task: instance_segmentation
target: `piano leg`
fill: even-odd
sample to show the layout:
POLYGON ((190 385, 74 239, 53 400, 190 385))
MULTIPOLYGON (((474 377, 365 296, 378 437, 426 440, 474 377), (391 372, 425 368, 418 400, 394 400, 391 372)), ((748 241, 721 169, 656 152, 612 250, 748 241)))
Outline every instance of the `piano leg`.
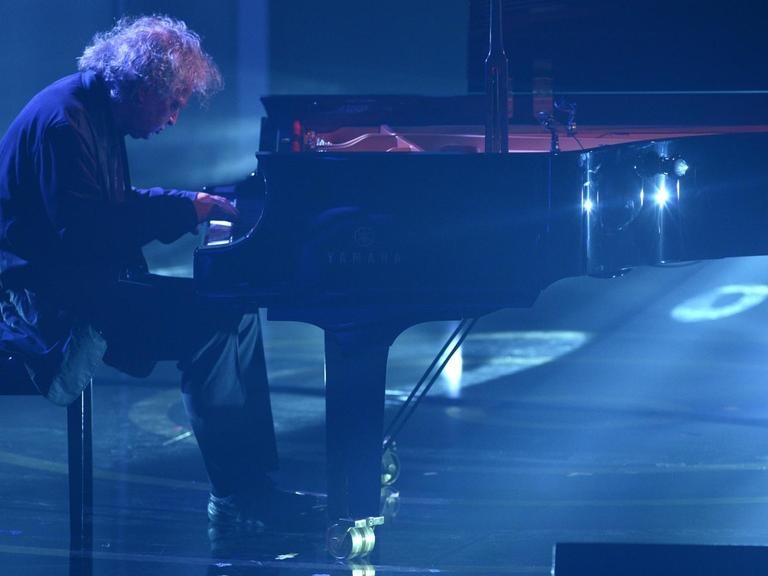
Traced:
POLYGON ((377 336, 368 331, 342 332, 325 331, 325 354, 328 517, 331 523, 339 519, 361 519, 380 516, 381 471, 386 368, 391 338, 377 336))

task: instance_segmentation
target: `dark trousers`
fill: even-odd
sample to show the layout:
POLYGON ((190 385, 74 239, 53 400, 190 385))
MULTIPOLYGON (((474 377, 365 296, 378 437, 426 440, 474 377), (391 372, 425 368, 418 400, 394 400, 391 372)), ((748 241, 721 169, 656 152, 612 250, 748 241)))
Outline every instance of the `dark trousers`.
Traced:
POLYGON ((147 276, 136 282, 121 282, 99 300, 95 322, 105 336, 108 346, 103 360, 118 369, 137 376, 147 375, 158 360, 176 360, 180 369, 183 400, 215 494, 219 496, 260 489, 268 481, 267 473, 277 467, 277 454, 260 323, 257 312, 247 313, 236 303, 215 303, 196 296, 192 280, 147 276))

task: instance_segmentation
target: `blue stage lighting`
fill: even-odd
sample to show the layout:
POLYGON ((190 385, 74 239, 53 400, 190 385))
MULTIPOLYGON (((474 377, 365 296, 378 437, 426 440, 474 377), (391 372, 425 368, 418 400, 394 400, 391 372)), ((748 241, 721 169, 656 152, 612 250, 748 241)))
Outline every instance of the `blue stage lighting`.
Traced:
POLYGON ((656 203, 659 207, 663 207, 670 199, 670 195, 665 185, 662 185, 657 191, 654 197, 656 203))
POLYGON ((689 164, 683 159, 679 158, 674 160, 673 165, 673 171, 674 175, 678 177, 682 177, 686 174, 689 169, 689 164))

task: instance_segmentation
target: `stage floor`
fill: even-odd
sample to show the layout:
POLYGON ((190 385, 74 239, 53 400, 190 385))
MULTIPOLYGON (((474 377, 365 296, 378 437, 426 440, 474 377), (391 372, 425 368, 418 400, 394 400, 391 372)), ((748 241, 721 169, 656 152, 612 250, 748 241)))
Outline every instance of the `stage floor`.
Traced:
MULTIPOLYGON (((568 279, 547 289, 532 309, 503 311, 482 319, 445 375, 403 431, 398 443, 403 472, 396 486, 400 498, 383 528, 368 566, 334 561, 324 551, 324 534, 309 532, 222 535, 209 530, 205 513, 207 490, 205 473, 180 402, 175 366, 164 363, 149 379, 135 380, 103 369, 95 385, 95 539, 92 555, 70 557, 68 545, 65 414, 40 398, 3 398, 0 402, 0 575, 5 576, 75 576, 91 563, 93 575, 217 576, 354 574, 545 575, 550 571, 555 542, 768 544, 768 305, 768 258, 750 258, 637 270, 617 280, 568 279)), ((316 328, 300 324, 266 322, 265 329, 282 468, 279 479, 283 487, 324 492, 323 334, 316 328)), ((414 326, 392 347, 387 401, 390 417, 452 329, 450 322, 414 326)))

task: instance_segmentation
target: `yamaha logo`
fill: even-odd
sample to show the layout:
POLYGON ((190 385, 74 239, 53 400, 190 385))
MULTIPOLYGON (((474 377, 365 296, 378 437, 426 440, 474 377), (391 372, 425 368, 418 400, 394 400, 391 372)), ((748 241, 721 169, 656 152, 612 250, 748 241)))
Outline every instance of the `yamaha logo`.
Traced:
POLYGON ((354 230, 353 239, 354 247, 350 250, 332 251, 326 252, 327 264, 332 266, 363 265, 388 266, 401 264, 402 259, 401 254, 383 247, 373 248, 377 241, 375 230, 368 226, 361 226, 354 230))
POLYGON ((375 242, 375 233, 373 229, 369 227, 360 227, 355 230, 354 235, 354 242, 356 246, 363 248, 368 248, 372 246, 375 242))

